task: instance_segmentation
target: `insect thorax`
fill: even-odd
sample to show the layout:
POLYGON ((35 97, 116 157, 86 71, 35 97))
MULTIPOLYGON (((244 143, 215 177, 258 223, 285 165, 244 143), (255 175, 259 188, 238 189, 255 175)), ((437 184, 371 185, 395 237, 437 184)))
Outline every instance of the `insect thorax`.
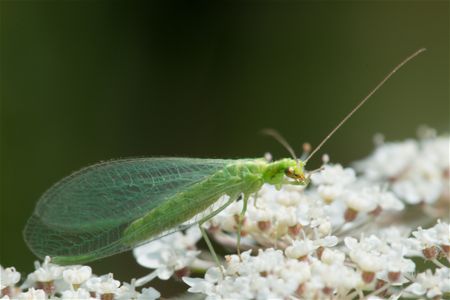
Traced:
POLYGON ((264 183, 275 185, 278 185, 282 183, 286 173, 289 168, 294 168, 299 173, 303 174, 303 164, 300 165, 300 169, 296 161, 292 159, 283 159, 273 162, 268 162, 261 160, 245 161, 227 166, 226 170, 230 176, 237 177, 248 184, 253 183, 260 186, 264 183))

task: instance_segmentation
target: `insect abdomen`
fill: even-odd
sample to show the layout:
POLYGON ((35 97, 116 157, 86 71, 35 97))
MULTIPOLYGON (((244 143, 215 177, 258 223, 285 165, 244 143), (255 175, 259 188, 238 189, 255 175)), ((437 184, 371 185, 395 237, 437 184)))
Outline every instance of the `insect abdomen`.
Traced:
POLYGON ((191 219, 201 211, 205 210, 221 197, 226 194, 236 194, 235 189, 241 189, 231 182, 235 181, 240 182, 239 178, 232 178, 221 170, 207 179, 194 185, 185 191, 179 193, 168 199, 163 203, 132 223, 124 230, 123 237, 123 243, 130 245, 135 245, 159 236, 161 234, 170 230, 191 219))
POLYGON ((217 172, 207 179, 168 199, 162 204, 152 210, 144 216, 130 224, 125 230, 123 234, 124 242, 128 245, 133 245, 147 241, 159 236, 159 235, 172 229, 189 220, 215 203, 221 196, 226 195, 235 198, 241 193, 249 194, 258 191, 262 184, 258 170, 258 164, 251 162, 228 165, 224 170, 217 172))

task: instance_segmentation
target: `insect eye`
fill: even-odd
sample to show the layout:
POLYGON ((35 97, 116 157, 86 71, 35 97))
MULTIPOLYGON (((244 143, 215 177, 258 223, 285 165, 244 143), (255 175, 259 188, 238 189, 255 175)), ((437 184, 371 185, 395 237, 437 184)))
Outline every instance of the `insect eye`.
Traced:
POLYGON ((293 176, 295 171, 293 167, 288 167, 290 168, 285 169, 285 174, 288 176, 293 176))

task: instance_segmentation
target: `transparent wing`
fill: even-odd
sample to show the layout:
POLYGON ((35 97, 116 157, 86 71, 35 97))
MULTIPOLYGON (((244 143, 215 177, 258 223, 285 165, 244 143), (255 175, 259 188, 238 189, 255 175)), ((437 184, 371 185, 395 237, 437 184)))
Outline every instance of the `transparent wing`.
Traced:
POLYGON ((195 159, 185 158, 139 158, 110 161, 89 166, 63 179, 48 190, 40 199, 33 213, 45 224, 67 230, 79 231, 87 227, 101 228, 135 219, 143 215, 169 197, 181 190, 204 179, 213 173, 221 169, 231 161, 227 160, 195 159))
POLYGON ((24 231, 25 240, 34 253, 41 257, 47 255, 59 256, 64 255, 82 255, 86 253, 94 253, 98 250, 103 249, 98 255, 104 256, 125 250, 124 246, 118 246, 122 231, 133 221, 147 213, 170 197, 196 183, 200 182, 234 160, 195 159, 183 158, 142 158, 111 161, 98 164, 85 168, 60 181, 47 191, 40 199, 32 216, 29 220, 24 231))

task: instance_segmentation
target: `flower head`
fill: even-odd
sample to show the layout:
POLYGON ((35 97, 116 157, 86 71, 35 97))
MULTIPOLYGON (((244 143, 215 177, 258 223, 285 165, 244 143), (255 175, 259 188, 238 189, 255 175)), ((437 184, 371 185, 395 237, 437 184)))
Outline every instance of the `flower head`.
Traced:
POLYGON ((100 295, 107 294, 115 294, 118 290, 120 283, 118 280, 114 280, 113 275, 114 274, 110 273, 109 274, 98 277, 92 277, 85 282, 83 286, 89 291, 100 295))
POLYGON ((195 260, 200 251, 196 250, 195 244, 200 239, 200 232, 197 227, 193 227, 188 229, 185 234, 177 232, 134 249, 133 253, 138 263, 143 266, 148 268, 157 269, 157 276, 161 279, 165 280, 171 277, 175 272, 183 269, 191 265, 195 260))
POLYGON ((65 269, 62 274, 63 279, 68 283, 72 285, 78 286, 80 285, 91 277, 92 273, 92 269, 88 266, 72 266, 65 269))
POLYGON ((19 282, 21 277, 19 271, 18 273, 14 267, 10 267, 5 269, 1 266, 0 267, 0 290, 2 290, 5 288, 9 287, 14 286, 19 282))

